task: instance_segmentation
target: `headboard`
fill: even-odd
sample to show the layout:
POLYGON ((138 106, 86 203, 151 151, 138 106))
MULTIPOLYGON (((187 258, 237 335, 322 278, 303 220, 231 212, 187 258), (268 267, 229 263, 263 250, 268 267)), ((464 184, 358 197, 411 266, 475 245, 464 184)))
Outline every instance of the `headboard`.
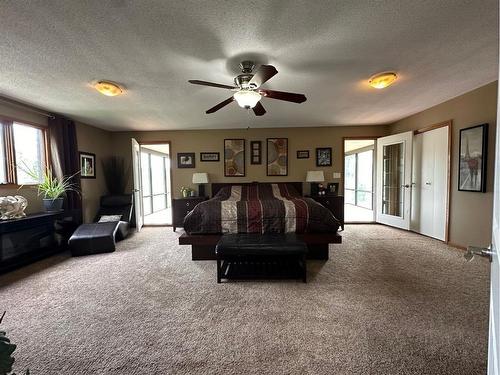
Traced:
MULTIPOLYGON (((213 183, 211 184, 212 196, 213 197, 217 194, 220 189, 227 186, 242 185, 250 185, 259 184, 259 182, 240 183, 236 182, 232 183, 213 183)), ((300 195, 303 195, 303 183, 301 182, 290 182, 282 181, 280 182, 260 182, 262 184, 287 184, 293 186, 297 191, 300 195)))

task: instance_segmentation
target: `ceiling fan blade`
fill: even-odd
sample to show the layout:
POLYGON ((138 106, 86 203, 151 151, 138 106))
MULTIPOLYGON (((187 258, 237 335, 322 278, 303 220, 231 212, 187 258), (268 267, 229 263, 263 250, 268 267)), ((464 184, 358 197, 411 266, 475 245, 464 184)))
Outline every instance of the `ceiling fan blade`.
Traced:
POLYGON ((205 81, 197 80, 189 80, 188 82, 192 84, 194 84, 208 86, 219 88, 228 89, 235 89, 238 87, 226 85, 215 83, 205 81))
POLYGON ((261 65, 257 70, 253 77, 249 82, 249 84, 255 84, 257 88, 258 87, 259 87, 271 78, 278 73, 278 72, 274 66, 270 65, 261 65))
POLYGON ((254 114, 257 116, 261 116, 265 114, 266 112, 265 108, 263 106, 260 101, 253 107, 254 114))
POLYGON ((231 97, 211 108, 206 111, 207 114, 213 113, 217 111, 227 105, 233 102, 234 101, 234 97, 231 97))
POLYGON ((301 103, 306 101, 307 99, 305 95, 296 93, 284 92, 272 90, 259 90, 259 92, 262 96, 274 99, 280 100, 297 103, 301 103))

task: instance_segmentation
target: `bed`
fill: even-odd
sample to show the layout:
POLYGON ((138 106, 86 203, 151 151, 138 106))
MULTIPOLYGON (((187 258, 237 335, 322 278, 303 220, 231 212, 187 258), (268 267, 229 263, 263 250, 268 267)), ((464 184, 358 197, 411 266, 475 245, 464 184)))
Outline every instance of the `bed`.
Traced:
POLYGON ((302 182, 293 182, 289 183, 234 183, 212 184, 212 198, 197 205, 186 217, 184 223, 185 233, 179 237, 180 245, 192 245, 192 260, 215 259, 215 246, 223 234, 228 233, 296 233, 302 240, 308 244, 310 258, 317 259, 328 259, 328 244, 333 243, 341 243, 341 237, 337 232, 340 224, 330 211, 312 199, 302 197, 302 182))

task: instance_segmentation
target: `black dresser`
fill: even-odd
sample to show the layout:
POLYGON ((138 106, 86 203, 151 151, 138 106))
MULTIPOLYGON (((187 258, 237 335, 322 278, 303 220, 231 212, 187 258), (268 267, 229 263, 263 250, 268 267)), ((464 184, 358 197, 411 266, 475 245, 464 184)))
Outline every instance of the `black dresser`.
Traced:
POLYGON ((340 222, 342 230, 344 230, 344 196, 309 196, 313 199, 331 211, 332 213, 340 222))
POLYGON ((199 203, 204 201, 208 199, 208 197, 188 197, 184 198, 178 198, 172 200, 173 217, 173 231, 176 231, 176 227, 183 227, 183 222, 186 215, 199 203))
POLYGON ((81 222, 81 210, 63 211, 51 213, 44 213, 30 214, 24 218, 0 221, 0 273, 24 264, 29 263, 54 253, 66 249, 68 239, 81 222))

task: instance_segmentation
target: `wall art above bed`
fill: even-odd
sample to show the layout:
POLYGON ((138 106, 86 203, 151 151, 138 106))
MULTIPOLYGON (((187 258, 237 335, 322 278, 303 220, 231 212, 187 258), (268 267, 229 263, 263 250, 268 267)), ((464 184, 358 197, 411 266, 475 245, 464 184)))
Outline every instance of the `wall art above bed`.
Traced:
POLYGON ((250 144, 250 164, 255 165, 260 165, 262 162, 262 142, 260 141, 251 141, 250 144))
POLYGON ((245 177, 245 139, 224 139, 224 177, 245 177))
POLYGON ((267 138, 267 176, 288 176, 288 138, 267 138))

